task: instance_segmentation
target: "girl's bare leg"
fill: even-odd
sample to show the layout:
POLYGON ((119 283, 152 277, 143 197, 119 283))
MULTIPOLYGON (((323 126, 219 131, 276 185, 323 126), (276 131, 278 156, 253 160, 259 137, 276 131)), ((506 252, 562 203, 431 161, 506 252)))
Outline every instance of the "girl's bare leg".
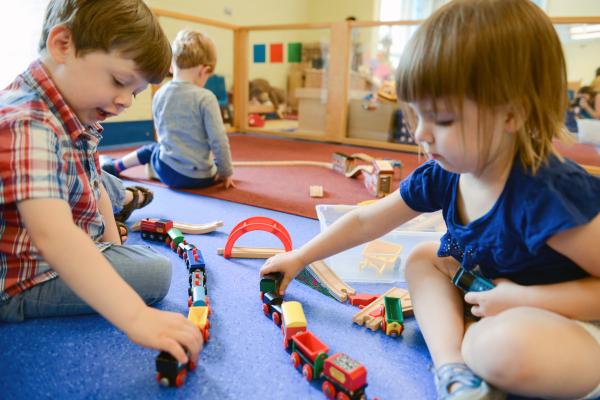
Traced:
POLYGON ((586 330, 574 321, 551 312, 535 308, 521 307, 511 309, 492 317, 485 318, 469 327, 465 336, 462 351, 465 362, 474 372, 493 385, 508 392, 532 397, 575 399, 588 395, 600 382, 600 345, 586 330))
POLYGON ((405 274, 408 284, 414 309, 414 313, 431 355, 436 368, 448 363, 464 363, 461 351, 461 346, 465 330, 462 294, 452 283, 451 278, 459 265, 457 261, 449 257, 441 258, 437 256, 438 243, 426 243, 415 248, 407 260, 405 274))

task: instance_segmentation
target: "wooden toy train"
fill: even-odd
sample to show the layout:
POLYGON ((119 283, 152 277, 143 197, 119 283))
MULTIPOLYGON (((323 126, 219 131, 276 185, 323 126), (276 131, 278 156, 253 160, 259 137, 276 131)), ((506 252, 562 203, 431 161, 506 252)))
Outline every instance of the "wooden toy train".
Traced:
POLYGON ((365 390, 367 386, 367 370, 362 364, 343 353, 335 353, 329 357, 329 348, 315 335, 307 329, 307 323, 301 303, 294 301, 284 301, 279 294, 279 287, 282 275, 279 273, 264 275, 260 282, 260 296, 263 303, 263 312, 266 316, 270 316, 276 325, 280 326, 284 337, 283 346, 290 354, 290 358, 295 368, 301 368, 302 373, 307 381, 322 380, 321 388, 328 399, 345 400, 366 399, 365 390))
MULTIPOLYGON (((164 242, 183 259, 189 273, 188 304, 189 308, 188 319, 196 325, 201 332, 205 343, 209 340, 210 322, 208 318, 211 314, 211 309, 207 293, 206 278, 206 268, 204 259, 200 250, 194 245, 186 242, 185 237, 179 229, 173 227, 173 221, 162 219, 147 218, 141 221, 141 235, 143 239, 155 241, 164 242)), ((170 353, 163 351, 156 358, 157 381, 163 386, 170 386, 181 387, 185 382, 188 371, 193 371, 196 366, 191 360, 186 364, 179 363, 170 353)))

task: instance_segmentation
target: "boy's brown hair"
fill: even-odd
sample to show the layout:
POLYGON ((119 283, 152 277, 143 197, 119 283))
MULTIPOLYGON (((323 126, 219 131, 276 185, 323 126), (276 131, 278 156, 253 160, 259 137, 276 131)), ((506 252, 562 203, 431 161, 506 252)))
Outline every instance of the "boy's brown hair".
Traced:
POLYGON ((527 0, 455 0, 440 8, 418 28, 404 51, 399 64, 397 76, 397 89, 399 99, 409 102, 431 100, 435 112, 435 100, 445 99, 451 109, 461 109, 462 100, 469 99, 475 102, 479 108, 479 125, 478 147, 480 151, 480 162, 484 164, 489 156, 491 137, 489 133, 490 115, 498 107, 509 106, 514 112, 519 129, 516 133, 515 153, 519 153, 522 163, 534 173, 551 154, 556 154, 552 142, 553 138, 565 137, 564 118, 567 107, 567 82, 565 61, 560 40, 550 20, 539 7, 527 0))
POLYGON ((199 31, 189 30, 181 30, 177 35, 172 44, 173 60, 177 68, 183 69, 196 67, 202 65, 211 67, 211 73, 215 70, 217 59, 215 46, 212 40, 207 36, 199 31))
POLYGON ((63 24, 71 31, 77 56, 82 56, 94 51, 116 51, 125 57, 131 58, 135 63, 148 82, 157 84, 161 82, 169 71, 171 55, 170 45, 157 19, 145 3, 141 0, 50 0, 45 16, 43 29, 38 48, 40 52, 45 51, 50 30, 56 25, 63 24))

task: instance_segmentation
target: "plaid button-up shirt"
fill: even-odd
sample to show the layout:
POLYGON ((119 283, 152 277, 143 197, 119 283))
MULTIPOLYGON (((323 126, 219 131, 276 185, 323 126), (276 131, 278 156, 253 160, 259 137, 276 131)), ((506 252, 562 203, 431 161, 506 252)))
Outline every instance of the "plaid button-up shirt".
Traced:
MULTIPOLYGON (((97 242, 104 232, 103 220, 97 207, 100 194, 100 170, 96 149, 103 129, 97 124, 85 128, 66 103, 40 61, 35 61, 4 90, 0 92, 0 303, 35 285, 56 277, 57 274, 41 256, 38 249, 34 246, 17 209, 17 202, 29 199, 61 199, 69 203, 74 223, 97 242)), ((109 244, 98 244, 101 250, 109 244)), ((81 260, 81 268, 85 267, 85 260, 81 260)))

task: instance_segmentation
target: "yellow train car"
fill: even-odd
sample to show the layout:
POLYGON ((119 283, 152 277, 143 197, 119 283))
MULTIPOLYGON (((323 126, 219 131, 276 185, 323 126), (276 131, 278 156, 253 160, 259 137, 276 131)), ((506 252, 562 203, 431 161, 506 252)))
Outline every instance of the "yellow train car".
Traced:
POLYGON ((282 330, 284 337, 284 348, 288 348, 292 337, 299 332, 306 331, 307 323, 305 315, 301 303, 294 301, 282 302, 282 330))
POLYGON ((198 327, 203 336, 205 344, 209 338, 210 321, 208 320, 209 310, 208 306, 198 306, 194 307, 189 307, 188 318, 192 323, 198 327))

